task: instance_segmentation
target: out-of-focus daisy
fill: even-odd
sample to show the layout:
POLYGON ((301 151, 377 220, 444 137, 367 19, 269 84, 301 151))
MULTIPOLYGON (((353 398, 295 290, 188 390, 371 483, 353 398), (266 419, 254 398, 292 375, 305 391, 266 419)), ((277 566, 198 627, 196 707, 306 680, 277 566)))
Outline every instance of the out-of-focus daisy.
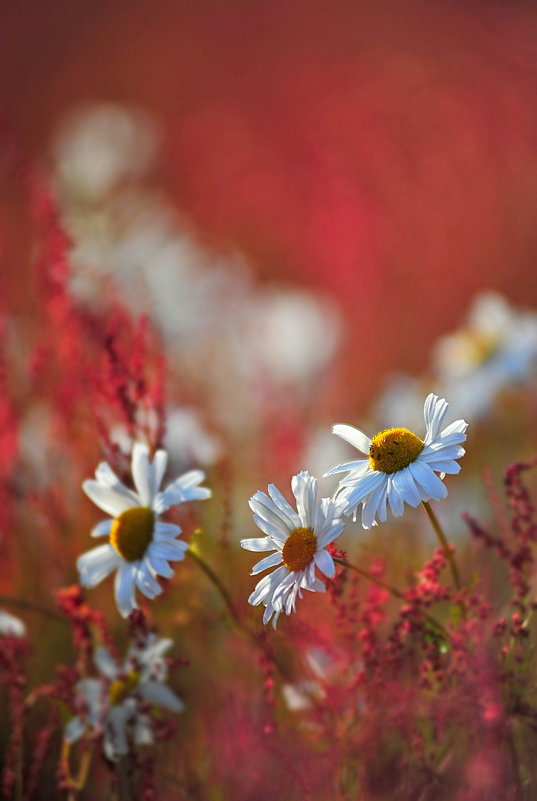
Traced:
POLYGON ((247 601, 253 605, 264 604, 266 608, 263 617, 263 622, 268 623, 272 617, 274 629, 281 611, 288 615, 295 610, 297 596, 302 597, 302 589, 324 593, 325 586, 315 573, 317 567, 328 578, 335 576, 335 565, 326 547, 342 533, 344 527, 339 506, 332 499, 326 498, 317 501, 317 480, 305 470, 292 477, 292 490, 296 500, 297 512, 287 501, 278 489, 272 484, 268 487, 269 496, 260 490, 248 501, 256 523, 266 537, 243 539, 240 546, 253 552, 276 551, 256 564, 250 575, 255 575, 269 568, 277 568, 259 582, 247 601))
POLYGON ((171 577, 174 572, 168 562, 183 560, 188 544, 175 538, 182 532, 178 525, 159 521, 159 515, 171 507, 185 501, 208 498, 211 494, 210 489, 198 485, 205 479, 202 470, 189 471, 177 479, 160 493, 159 488, 166 468, 167 454, 162 449, 156 452, 153 462, 149 462, 149 449, 143 443, 135 443, 132 454, 132 473, 136 491, 127 488, 117 477, 107 463, 101 463, 96 470, 96 480, 85 480, 82 488, 95 504, 113 517, 97 524, 90 533, 94 537, 108 536, 108 543, 81 555, 77 562, 81 584, 93 588, 115 569, 115 598, 120 613, 126 617, 136 606, 135 587, 150 599, 162 593, 162 589, 155 576, 171 577))
POLYGON ((442 338, 437 342, 433 356, 435 368, 443 387, 457 409, 463 409, 466 416, 477 418, 487 413, 499 393, 506 387, 522 383, 535 373, 537 362, 537 314, 528 312, 516 312, 500 294, 487 292, 477 296, 469 313, 466 325, 457 331, 442 338))
POLYGON ((347 472, 347 476, 339 482, 336 499, 344 504, 345 514, 352 515, 356 520, 358 504, 362 504, 362 526, 367 529, 376 523, 376 519, 386 522, 388 501, 393 515, 400 516, 406 503, 416 508, 422 501, 439 500, 447 496, 447 489, 442 480, 446 474, 457 474, 461 469, 456 460, 463 456, 465 451, 461 444, 466 438, 467 423, 463 420, 458 420, 441 430, 448 406, 446 401, 431 393, 425 400, 424 411, 426 433, 424 441, 406 428, 392 428, 380 432, 371 439, 362 432, 349 425, 338 424, 333 427, 333 433, 344 439, 368 457, 344 463, 331 469, 326 475, 347 472))
POLYGON ((172 644, 172 640, 159 637, 152 632, 143 643, 131 646, 124 664, 118 664, 104 646, 95 651, 95 662, 101 676, 97 678, 86 678, 76 684, 76 701, 80 712, 68 722, 63 735, 68 742, 74 743, 87 733, 94 737, 103 734, 103 746, 106 756, 113 761, 128 753, 130 739, 136 745, 151 745, 154 740, 150 711, 152 705, 163 707, 175 713, 181 712, 184 707, 183 702, 166 684, 168 668, 164 655, 172 644))
POLYGON ((19 637, 24 637, 26 634, 26 626, 20 619, 3 610, 0 610, 0 635, 5 635, 19 637))
POLYGON ((86 203, 98 203, 110 192, 128 178, 138 178, 148 170, 153 162, 158 148, 160 134, 154 121, 145 111, 109 103, 83 106, 73 110, 63 120, 54 145, 61 194, 68 192, 80 201, 86 203))
POLYGON ((222 444, 218 437, 205 428, 203 419, 195 409, 187 407, 171 410, 166 417, 166 431, 164 441, 171 459, 173 463, 187 467, 195 465, 212 465, 219 459, 222 453, 222 444))

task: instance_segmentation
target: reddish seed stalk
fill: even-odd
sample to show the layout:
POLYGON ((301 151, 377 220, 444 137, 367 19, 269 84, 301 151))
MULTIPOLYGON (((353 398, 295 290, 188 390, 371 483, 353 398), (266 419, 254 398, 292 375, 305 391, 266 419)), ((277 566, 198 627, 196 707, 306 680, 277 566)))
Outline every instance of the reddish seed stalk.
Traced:
POLYGON ((462 587, 458 570, 451 548, 447 539, 434 512, 431 507, 429 502, 425 501, 422 501, 422 505, 428 516, 437 537, 449 563, 455 588, 459 591, 462 587))
MULTIPOLYGON (((395 597, 401 600, 408 601, 404 593, 396 588, 388 584, 372 574, 338 557, 333 557, 334 561, 342 566, 355 572, 383 589, 387 591, 395 597)), ((422 610, 421 611, 425 618, 432 624, 447 638, 449 637, 448 633, 444 627, 432 616, 422 610)))

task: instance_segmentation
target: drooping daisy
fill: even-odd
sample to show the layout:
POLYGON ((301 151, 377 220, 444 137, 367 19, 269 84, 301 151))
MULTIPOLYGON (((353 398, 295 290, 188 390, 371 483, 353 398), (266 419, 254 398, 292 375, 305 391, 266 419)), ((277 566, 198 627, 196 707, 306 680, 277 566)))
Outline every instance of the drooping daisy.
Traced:
POLYGON ((150 633, 143 643, 131 646, 123 664, 118 664, 105 647, 96 649, 94 660, 101 677, 83 679, 76 684, 76 697, 79 713, 68 722, 64 734, 66 740, 72 744, 88 733, 93 737, 103 734, 103 748, 107 757, 113 761, 128 753, 131 741, 136 745, 151 745, 154 740, 150 707, 154 704, 179 714, 184 708, 183 702, 165 683, 169 669, 163 655, 172 646, 172 640, 150 633))
POLYGON ((260 580, 247 601, 252 605, 264 604, 266 608, 263 617, 263 622, 268 623, 272 617, 275 629, 280 613, 284 612, 288 615, 295 610, 297 596, 302 597, 302 589, 320 592, 325 592, 325 584, 315 575, 316 568, 327 577, 332 578, 335 573, 335 565, 326 547, 340 535, 344 528, 340 508, 336 502, 328 498, 317 501, 317 479, 304 470, 293 477, 291 484, 296 501, 297 511, 290 505, 278 489, 272 483, 268 488, 269 496, 261 491, 256 492, 249 502, 256 524, 266 536, 241 540, 241 547, 255 552, 276 551, 257 563, 250 573, 255 575, 269 568, 276 567, 274 571, 260 580))
POLYGON ((444 499, 449 492, 442 480, 446 474, 458 474, 461 466, 455 461, 466 453, 461 445, 466 439, 467 422, 458 420, 441 430, 448 406, 446 401, 431 393, 425 400, 424 411, 426 434, 423 440, 405 428, 394 428, 382 431, 371 439, 357 429, 349 425, 338 424, 333 427, 333 433, 344 439, 365 454, 366 458, 340 464, 330 470, 326 475, 349 472, 340 482, 335 498, 344 504, 345 514, 350 515, 356 520, 358 504, 362 504, 362 526, 367 529, 379 521, 386 522, 388 502, 394 516, 400 516, 403 512, 405 503, 415 507, 423 501, 444 499))
POLYGON ((171 507, 186 501, 211 497, 211 490, 199 486, 205 475, 201 470, 189 471, 174 481, 161 493, 159 489, 167 463, 167 454, 162 449, 156 452, 153 462, 149 462, 149 449, 143 443, 135 443, 132 454, 132 473, 136 491, 127 488, 117 477, 107 463, 101 463, 96 470, 96 480, 85 480, 82 488, 95 504, 113 517, 97 524, 90 534, 94 537, 108 536, 108 543, 81 555, 77 562, 81 584, 87 587, 94 587, 116 569, 115 596, 119 611, 125 618, 136 606, 135 587, 150 599, 163 592, 155 577, 159 575, 169 579, 174 573, 168 562, 183 560, 188 544, 175 538, 182 532, 178 525, 159 521, 159 515, 171 507))

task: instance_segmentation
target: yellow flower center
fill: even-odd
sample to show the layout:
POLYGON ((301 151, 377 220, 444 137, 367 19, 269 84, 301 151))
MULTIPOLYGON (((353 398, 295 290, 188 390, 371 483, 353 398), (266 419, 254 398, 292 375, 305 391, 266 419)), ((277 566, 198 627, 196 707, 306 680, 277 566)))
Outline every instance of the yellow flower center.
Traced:
POLYGON ((110 533, 110 543, 115 549, 119 555, 129 562, 133 562, 141 559, 152 539, 154 528, 154 514, 151 508, 145 507, 135 507, 125 511, 113 521, 110 533))
POLYGON ((394 428, 379 432, 372 440, 369 452, 369 460, 371 469, 389 474, 402 470, 417 459, 424 446, 424 442, 406 428, 394 428))
POLYGON ((135 690, 139 682, 139 675, 136 671, 132 671, 121 678, 116 679, 111 685, 108 692, 108 697, 111 705, 117 705, 123 702, 127 696, 135 690))
POLYGON ((312 529, 303 527, 294 529, 289 535, 282 549, 282 555, 285 566, 291 571, 296 572, 303 570, 311 563, 313 557, 317 550, 317 541, 312 529))

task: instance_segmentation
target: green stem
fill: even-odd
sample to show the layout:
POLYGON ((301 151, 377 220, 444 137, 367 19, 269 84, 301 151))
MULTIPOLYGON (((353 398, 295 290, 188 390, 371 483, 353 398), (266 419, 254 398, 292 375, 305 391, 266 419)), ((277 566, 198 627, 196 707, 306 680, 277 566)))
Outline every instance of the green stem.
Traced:
POLYGON ((267 644, 262 640, 247 626, 243 622, 237 612, 228 592, 213 569, 209 566, 199 554, 189 548, 186 552, 201 569, 217 589, 223 600, 237 629, 255 644, 272 661, 283 677, 287 682, 291 680, 289 673, 273 653, 267 644))
MULTIPOLYGON (((403 592, 381 580, 372 574, 338 557, 333 556, 333 560, 342 566, 352 570, 373 583, 387 591, 399 599, 406 601, 408 600, 403 592)), ((442 624, 438 622, 435 618, 423 610, 421 612, 425 618, 439 630, 446 639, 449 639, 449 634, 442 624)))
POLYGON ((455 588, 459 591, 462 587, 457 567, 451 548, 436 516, 428 501, 422 501, 422 505, 427 514, 444 553, 449 563, 455 588))
POLYGON ((244 632, 245 628, 226 589, 215 572, 213 570, 196 552, 189 548, 186 552, 196 563, 218 590, 234 622, 244 632))
POLYGON ((51 610, 38 606, 38 605, 28 601, 8 596, 0 596, 0 604, 15 606, 30 612, 41 615, 62 623, 68 625, 68 621, 61 615, 51 610))

